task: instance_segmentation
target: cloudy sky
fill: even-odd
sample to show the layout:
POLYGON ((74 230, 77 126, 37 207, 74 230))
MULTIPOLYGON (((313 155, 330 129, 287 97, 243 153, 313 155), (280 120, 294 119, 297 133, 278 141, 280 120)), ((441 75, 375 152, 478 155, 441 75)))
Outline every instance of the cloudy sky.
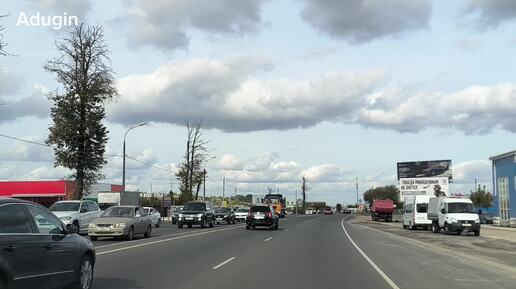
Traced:
MULTIPOLYGON (((396 184, 396 162, 452 158, 455 183, 451 186, 454 192, 470 191, 476 179, 490 188, 490 156, 515 149, 516 116, 516 2, 511 0, 412 1, 396 0, 245 0, 112 0, 8 0, 1 4, 0 15, 10 15, 0 19, 11 56, 0 57, 0 133, 37 142, 45 140, 50 122, 47 92, 59 88, 52 76, 41 68, 48 59, 56 56, 54 42, 65 34, 67 29, 55 30, 50 27, 17 25, 20 15, 74 15, 87 24, 103 24, 120 95, 119 101, 109 104, 106 123, 110 131, 108 166, 104 168, 105 182, 121 183, 121 154, 123 134, 129 126, 144 121, 152 122, 150 126, 139 128, 128 135, 128 154, 141 162, 128 161, 128 183, 132 189, 159 192, 178 187, 173 175, 185 149, 184 119, 203 118, 211 152, 216 158, 208 163, 207 194, 222 195, 222 177, 226 175, 228 193, 263 193, 270 187, 279 189, 292 199, 303 175, 307 178, 310 188, 307 199, 347 203, 355 200, 355 178, 361 190, 385 184, 396 184)), ((53 168, 53 154, 49 148, 0 137, 0 179, 58 179, 70 174, 65 168, 53 168)))

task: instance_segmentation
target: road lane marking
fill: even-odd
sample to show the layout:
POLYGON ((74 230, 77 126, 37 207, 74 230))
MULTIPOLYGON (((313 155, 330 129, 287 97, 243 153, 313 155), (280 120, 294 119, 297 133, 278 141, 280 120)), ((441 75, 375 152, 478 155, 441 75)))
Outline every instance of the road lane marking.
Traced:
POLYGON ((345 228, 344 224, 344 220, 345 218, 344 217, 341 221, 341 225, 344 232, 351 243, 356 249, 364 258, 377 272, 390 286, 391 288, 396 289, 400 289, 397 285, 393 280, 389 278, 387 274, 379 268, 379 266, 374 263, 368 256, 368 255, 364 253, 361 249, 354 241, 349 234, 345 228))
POLYGON ((217 269, 230 262, 234 260, 235 258, 236 257, 232 257, 226 260, 214 267, 212 269, 216 270, 217 269))
POLYGON ((290 229, 286 229, 286 232, 290 231, 290 229))
POLYGON ((193 234, 180 236, 166 239, 148 242, 140 244, 115 249, 102 252, 98 252, 97 251, 96 256, 112 253, 131 249, 146 246, 157 244, 170 241, 187 238, 202 235, 233 229, 241 228, 244 226, 235 226, 237 227, 223 228, 225 229, 215 230, 206 231, 202 232, 193 234))
MULTIPOLYGON (((100 249, 108 247, 119 246, 126 245, 132 243, 140 243, 140 241, 148 241, 148 239, 142 239, 144 238, 130 241, 121 241, 119 242, 106 245, 99 246, 95 246, 96 249, 100 249)), ((166 234, 158 236, 153 237, 153 239, 167 237, 171 236, 182 235, 192 233, 192 231, 185 231, 187 232, 174 233, 166 234)), ((209 231, 213 231, 217 229, 211 229, 213 230, 209 230, 209 231)))
POLYGON ((271 237, 268 238, 263 241, 267 242, 273 238, 271 237))

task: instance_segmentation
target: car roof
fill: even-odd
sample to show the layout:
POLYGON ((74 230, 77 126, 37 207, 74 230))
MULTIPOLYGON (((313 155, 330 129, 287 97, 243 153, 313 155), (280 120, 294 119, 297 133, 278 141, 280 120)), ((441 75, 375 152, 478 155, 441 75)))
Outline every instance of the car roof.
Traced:
POLYGON ((133 208, 141 208, 140 206, 128 205, 120 205, 116 206, 112 206, 109 208, 118 207, 133 208))
POLYGON ((30 204, 34 204, 33 203, 28 201, 19 199, 11 198, 0 198, 0 205, 14 203, 30 204))
POLYGON ((57 201, 56 203, 79 203, 83 201, 80 200, 65 200, 61 201, 57 201))

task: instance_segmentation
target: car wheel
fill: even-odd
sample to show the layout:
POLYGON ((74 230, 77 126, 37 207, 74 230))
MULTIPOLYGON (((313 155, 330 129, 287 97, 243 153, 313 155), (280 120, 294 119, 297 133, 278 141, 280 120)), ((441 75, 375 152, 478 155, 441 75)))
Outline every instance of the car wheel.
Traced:
POLYGON ((134 238, 134 228, 131 226, 128 231, 127 240, 133 240, 134 238))
POLYGON ((250 230, 250 226, 246 226, 246 230, 250 230))
POLYGON ((91 236, 89 237, 91 241, 97 241, 98 239, 98 237, 96 236, 91 236))
POLYGON ((476 230, 478 231, 474 231, 474 235, 476 236, 480 236, 480 230, 476 230))
POLYGON ((181 229, 183 228, 183 224, 177 223, 178 228, 181 229))
POLYGON ((253 230, 257 229, 256 228, 253 224, 252 229, 253 230))
POLYGON ((212 221, 209 225, 210 228, 213 228, 215 224, 215 222, 213 219, 212 221))
POLYGON ((159 218, 156 225, 156 228, 159 228, 161 225, 161 221, 159 218))
POLYGON ((82 259, 78 272, 77 278, 73 283, 71 288, 76 289, 89 289, 92 287, 93 275, 93 271, 94 267, 93 262, 91 257, 86 255, 82 259))
POLYGON ((144 235, 146 238, 150 238, 152 233, 152 225, 149 225, 147 229, 146 233, 144 233, 144 235))
POLYGON ((206 226, 206 221, 207 220, 203 219, 201 224, 201 228, 205 228, 206 226))
POLYGON ((440 229, 437 223, 434 222, 432 225, 432 232, 435 233, 439 233, 440 231, 440 229))
POLYGON ((277 221, 275 226, 275 230, 278 230, 279 228, 279 222, 277 221))

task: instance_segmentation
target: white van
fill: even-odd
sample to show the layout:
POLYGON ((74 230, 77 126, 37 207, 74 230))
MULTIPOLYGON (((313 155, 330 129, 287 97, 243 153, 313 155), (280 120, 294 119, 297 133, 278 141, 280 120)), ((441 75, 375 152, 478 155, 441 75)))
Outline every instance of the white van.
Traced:
POLYGON ((432 222, 432 231, 435 233, 439 233, 442 229, 447 233, 454 232, 461 234, 463 231, 474 232, 475 236, 480 236, 480 222, 479 217, 470 199, 463 198, 443 197, 431 197, 429 204, 428 217, 432 222))
POLYGON ((428 210, 428 206, 431 196, 423 195, 417 195, 408 199, 404 206, 404 211, 403 215, 402 224, 404 229, 409 228, 414 230, 420 227, 425 228, 430 228, 432 225, 432 221, 428 219, 427 214, 428 210))

